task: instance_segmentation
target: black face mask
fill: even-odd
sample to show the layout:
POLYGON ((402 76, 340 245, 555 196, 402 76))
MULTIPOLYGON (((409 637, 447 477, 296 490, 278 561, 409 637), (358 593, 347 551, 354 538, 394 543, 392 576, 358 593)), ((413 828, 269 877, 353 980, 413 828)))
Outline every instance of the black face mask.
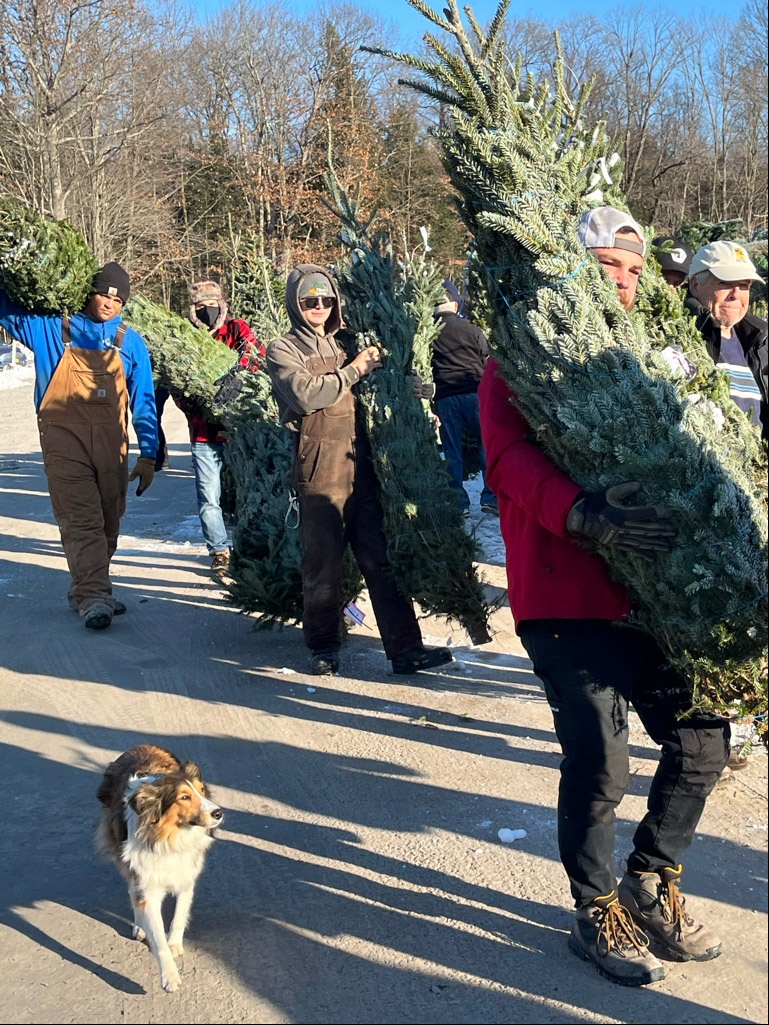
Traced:
POLYGON ((210 328, 214 325, 220 316, 221 312, 220 307, 216 306, 205 306, 195 311, 197 319, 207 327, 210 328))

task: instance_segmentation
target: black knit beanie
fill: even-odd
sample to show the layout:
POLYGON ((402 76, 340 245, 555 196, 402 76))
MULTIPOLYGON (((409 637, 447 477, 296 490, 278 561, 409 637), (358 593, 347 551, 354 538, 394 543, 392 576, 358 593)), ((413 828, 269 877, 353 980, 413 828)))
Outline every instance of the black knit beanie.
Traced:
POLYGON ((130 294, 130 285, 128 273, 117 262, 111 262, 104 265, 95 276, 92 283, 92 293, 120 298, 124 304, 128 301, 130 294))

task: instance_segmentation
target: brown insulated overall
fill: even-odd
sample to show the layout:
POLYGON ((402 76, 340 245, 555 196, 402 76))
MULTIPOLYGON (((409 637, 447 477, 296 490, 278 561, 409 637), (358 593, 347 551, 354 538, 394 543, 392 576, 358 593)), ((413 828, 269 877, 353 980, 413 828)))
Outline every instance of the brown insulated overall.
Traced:
POLYGON ((69 593, 70 603, 83 614, 97 601, 113 605, 109 566, 117 545, 120 521, 125 510, 128 481, 128 397, 124 370, 120 352, 126 327, 121 323, 110 348, 99 350, 72 347, 69 318, 62 318, 64 352, 45 393, 38 414, 38 424, 51 501, 72 580, 69 593))
MULTIPOLYGON (((398 590, 388 558, 381 503, 367 438, 356 436, 355 398, 350 391, 334 405, 302 417, 294 468, 294 485, 299 495, 303 585, 303 631, 307 646, 313 654, 338 651, 343 637, 341 575, 344 547, 350 545, 367 586, 387 658, 392 659, 423 643, 412 603, 398 590)), ((335 371, 345 361, 342 353, 338 358, 308 357, 305 362, 308 373, 318 376, 335 371)))

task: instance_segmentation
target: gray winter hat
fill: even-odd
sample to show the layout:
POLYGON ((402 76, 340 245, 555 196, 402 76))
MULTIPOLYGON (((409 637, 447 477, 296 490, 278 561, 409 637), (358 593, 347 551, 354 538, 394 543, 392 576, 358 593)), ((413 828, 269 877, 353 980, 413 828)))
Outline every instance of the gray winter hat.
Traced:
POLYGON ((298 299, 313 297, 336 297, 333 288, 329 280, 325 274, 314 272, 306 275, 300 283, 297 295, 298 299))

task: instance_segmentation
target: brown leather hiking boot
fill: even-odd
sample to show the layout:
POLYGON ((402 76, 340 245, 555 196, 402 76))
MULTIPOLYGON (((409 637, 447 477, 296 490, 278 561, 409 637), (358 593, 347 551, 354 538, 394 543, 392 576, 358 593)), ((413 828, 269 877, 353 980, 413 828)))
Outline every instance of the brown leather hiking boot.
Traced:
POLYGON ((656 872, 627 872, 621 881, 618 890, 620 900, 635 920, 648 934, 653 943, 674 959, 680 961, 704 961, 719 957, 722 948, 720 939, 701 924, 697 924, 687 912, 679 887, 682 870, 680 864, 676 869, 664 868, 656 872))
POLYGON ((603 976, 611 981, 621 985, 638 987, 662 980, 665 976, 664 966, 648 951, 649 940, 619 901, 615 891, 603 897, 597 898, 588 906, 578 909, 569 939, 569 947, 578 957, 592 961, 603 976))
POLYGON ((212 555, 211 564, 211 572, 213 577, 219 581, 223 581, 229 575, 230 555, 230 550, 217 552, 212 555))

